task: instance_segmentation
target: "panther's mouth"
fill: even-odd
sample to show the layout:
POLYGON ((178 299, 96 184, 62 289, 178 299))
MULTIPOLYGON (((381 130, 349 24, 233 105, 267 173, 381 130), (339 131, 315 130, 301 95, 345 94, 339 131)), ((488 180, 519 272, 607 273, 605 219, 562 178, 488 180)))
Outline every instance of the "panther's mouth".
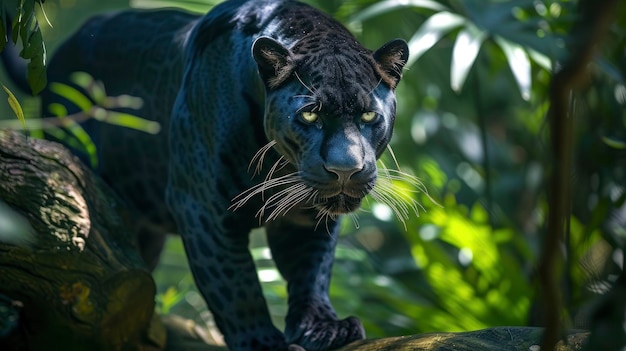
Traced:
POLYGON ((317 189, 318 195, 314 201, 317 209, 322 213, 334 216, 351 213, 359 209, 363 199, 373 188, 375 183, 376 177, 372 177, 366 181, 360 182, 353 182, 350 184, 322 184, 312 185, 313 188, 317 189))
MULTIPOLYGON (((407 199, 406 192, 407 187, 396 187, 394 182, 399 181, 405 182, 409 188, 414 189, 409 191, 422 193, 429 197, 427 190, 419 179, 402 171, 384 168, 374 173, 358 172, 357 178, 346 181, 345 176, 342 182, 333 181, 323 177, 314 177, 315 172, 305 172, 281 156, 270 169, 263 181, 247 189, 235 197, 229 209, 234 211, 243 207, 252 199, 258 199, 263 202, 254 215, 266 223, 286 215, 293 210, 304 209, 317 211, 318 224, 324 220, 335 220, 338 216, 356 211, 360 206, 364 197, 369 194, 374 201, 388 205, 402 222, 408 220, 413 213, 417 215, 422 207, 415 199, 407 199)), ((260 174, 263 167, 263 161, 267 152, 278 143, 272 140, 258 151, 250 162, 250 171, 254 174, 260 174)))
POLYGON ((322 212, 327 213, 331 215, 337 215, 350 213, 355 211, 361 206, 362 198, 353 197, 348 195, 344 193, 341 193, 333 196, 321 198, 316 204, 316 207, 322 212))

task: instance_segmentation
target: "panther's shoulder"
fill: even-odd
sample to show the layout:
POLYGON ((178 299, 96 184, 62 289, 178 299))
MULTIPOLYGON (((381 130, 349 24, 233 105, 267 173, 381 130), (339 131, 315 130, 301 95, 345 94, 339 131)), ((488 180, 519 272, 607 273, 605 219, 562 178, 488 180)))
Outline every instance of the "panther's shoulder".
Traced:
POLYGON ((236 28, 251 35, 257 32, 263 27, 275 16, 278 10, 295 3, 291 1, 277 0, 231 0, 220 3, 199 20, 194 27, 190 35, 188 46, 189 50, 188 54, 194 55, 201 51, 219 36, 236 28))
POLYGON ((235 29, 251 37, 259 35, 267 35, 288 43, 292 43, 313 32, 323 32, 328 31, 350 36, 350 34, 343 26, 326 14, 307 4, 291 0, 230 0, 219 4, 197 22, 190 36, 189 47, 194 51, 189 54, 198 53, 219 36, 235 29))

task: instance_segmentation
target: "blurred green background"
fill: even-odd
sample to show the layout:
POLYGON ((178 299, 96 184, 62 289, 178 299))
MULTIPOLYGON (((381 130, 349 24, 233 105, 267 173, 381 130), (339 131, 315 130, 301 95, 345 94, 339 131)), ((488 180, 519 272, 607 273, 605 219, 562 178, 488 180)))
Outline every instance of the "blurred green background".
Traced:
MULTIPOLYGON (((392 146, 401 170, 419 178, 428 190, 429 196, 405 184, 394 184, 406 190, 404 201, 420 203, 419 215, 411 215, 403 224, 387 206, 370 199, 353 220, 345 219, 331 286, 331 297, 340 316, 355 315, 362 319, 369 338, 435 331, 462 331, 502 325, 541 325, 541 309, 538 300, 535 268, 541 251, 547 206, 547 171, 551 166, 547 121, 549 81, 553 71, 570 53, 567 45, 579 39, 570 30, 576 19, 576 1, 535 0, 397 1, 346 0, 307 1, 343 22, 367 48, 375 49, 393 37, 405 38, 410 43, 411 57, 398 91, 398 113, 392 146)), ((626 215, 623 207, 626 170, 626 90, 625 81, 626 16, 623 4, 606 40, 590 68, 592 74, 588 86, 572 96, 574 132, 572 215, 567 239, 560 251, 568 258, 562 268, 561 288, 567 327, 585 327, 589 319, 589 300, 607 290, 616 276, 612 266, 622 269, 626 215)), ((40 21, 49 56, 62 40, 94 12, 132 7, 182 7, 195 12, 207 12, 217 1, 185 0, 80 0, 46 0, 44 8, 53 28, 40 21)), ((179 239, 173 235, 155 275, 159 289, 158 304, 161 312, 183 314, 213 331, 211 319, 193 283, 179 239)), ((284 284, 271 262, 261 230, 253 233, 252 248, 275 323, 281 327, 286 310, 284 284)), ((20 94, 2 72, 0 80, 15 92, 30 117, 38 116, 36 99, 20 94)), ((0 117, 13 118, 7 103, 0 103, 0 117)), ((383 160, 385 167, 396 167, 388 154, 383 160)))

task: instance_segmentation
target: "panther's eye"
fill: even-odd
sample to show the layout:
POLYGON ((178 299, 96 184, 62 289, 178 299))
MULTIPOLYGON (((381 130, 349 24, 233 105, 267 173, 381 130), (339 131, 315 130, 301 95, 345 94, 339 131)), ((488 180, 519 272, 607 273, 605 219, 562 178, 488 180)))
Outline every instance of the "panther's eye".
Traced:
POLYGON ((367 112, 364 112, 361 117, 361 121, 367 123, 374 121, 376 119, 377 115, 375 112, 371 111, 367 112))
POLYGON ((302 112, 302 117, 304 120, 305 121, 309 123, 313 123, 317 122, 318 118, 319 118, 317 114, 313 112, 302 112))

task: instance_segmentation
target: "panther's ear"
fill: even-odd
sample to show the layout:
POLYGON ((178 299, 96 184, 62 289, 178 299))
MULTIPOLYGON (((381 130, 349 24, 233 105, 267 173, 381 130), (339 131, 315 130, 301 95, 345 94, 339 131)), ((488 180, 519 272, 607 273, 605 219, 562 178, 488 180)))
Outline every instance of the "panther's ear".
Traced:
POLYGON ((395 39, 388 42, 374 52, 373 56, 378 65, 379 73, 384 82, 388 84, 394 90, 402 76, 402 70, 408 59, 409 55, 409 50, 406 41, 402 39, 395 39))
POLYGON ((267 88, 272 89, 277 87, 283 83, 292 73, 295 67, 294 57, 290 50, 272 38, 266 37, 259 37, 254 42, 252 46, 252 54, 258 66, 259 72, 267 88))

